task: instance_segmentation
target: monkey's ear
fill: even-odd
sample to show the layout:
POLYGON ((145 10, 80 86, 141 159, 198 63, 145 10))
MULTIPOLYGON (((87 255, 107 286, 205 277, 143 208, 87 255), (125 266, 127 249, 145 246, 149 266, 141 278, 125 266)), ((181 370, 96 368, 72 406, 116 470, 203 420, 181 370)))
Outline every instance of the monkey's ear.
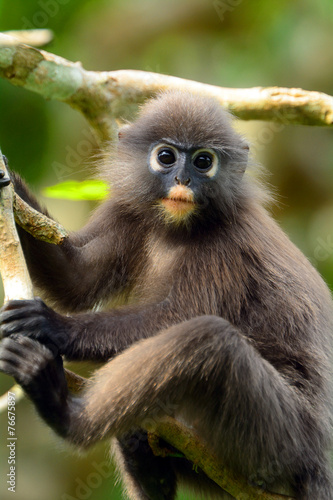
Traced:
POLYGON ((130 124, 124 124, 126 125, 122 125, 120 129, 118 131, 118 139, 121 140, 124 136, 126 134, 126 130, 128 130, 130 126, 130 124))
POLYGON ((248 159, 250 146, 248 142, 243 139, 240 146, 241 146, 241 149, 245 152, 240 155, 244 158, 238 163, 238 170, 241 175, 243 175, 248 165, 248 159))

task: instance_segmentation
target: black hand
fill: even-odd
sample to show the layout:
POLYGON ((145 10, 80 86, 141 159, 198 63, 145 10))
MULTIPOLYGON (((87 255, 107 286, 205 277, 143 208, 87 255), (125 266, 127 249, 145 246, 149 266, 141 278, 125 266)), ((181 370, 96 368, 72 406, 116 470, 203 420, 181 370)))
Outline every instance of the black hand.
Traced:
POLYGON ((32 400, 41 416, 61 435, 65 436, 68 429, 68 400, 69 394, 61 357, 58 355, 54 356, 50 350, 38 342, 20 335, 13 335, 12 337, 4 339, 0 344, 0 371, 14 377, 32 400))
POLYGON ((11 181, 10 179, 1 168, 0 170, 0 188, 4 187, 9 185, 11 181))
POLYGON ((0 338, 5 338, 15 334, 20 334, 38 341, 46 346, 55 354, 61 354, 65 353, 68 340, 66 318, 57 313, 47 306, 40 298, 32 300, 18 300, 10 301, 1 308, 0 313, 0 338))
MULTIPOLYGON (((11 180, 9 177, 9 176, 6 175, 4 170, 0 169, 0 188, 3 187, 7 186, 10 184, 11 180)), ((7 168, 8 166, 8 161, 7 159, 3 154, 2 157, 4 163, 7 168)))

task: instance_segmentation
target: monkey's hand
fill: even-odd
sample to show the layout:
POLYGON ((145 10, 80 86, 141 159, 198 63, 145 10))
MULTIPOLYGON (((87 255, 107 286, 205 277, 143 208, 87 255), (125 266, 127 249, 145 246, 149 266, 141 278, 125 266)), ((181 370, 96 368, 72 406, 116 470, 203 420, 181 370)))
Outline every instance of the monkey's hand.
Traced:
MULTIPOLYGON (((3 187, 7 186, 10 184, 11 180, 9 176, 7 176, 4 170, 0 169, 0 189, 3 187)), ((5 162, 6 167, 8 167, 8 164, 7 159, 3 154, 2 156, 4 164, 5 162)))
POLYGON ((4 339, 14 334, 18 334, 38 341, 52 351, 56 355, 65 353, 68 342, 68 335, 66 317, 57 313, 47 306, 39 297, 33 300, 15 300, 7 302, 0 310, 0 338, 4 339))
POLYGON ((39 413, 55 431, 61 435, 65 436, 68 422, 68 400, 69 394, 61 357, 58 355, 53 355, 51 351, 43 345, 36 341, 21 335, 14 335, 3 340, 0 344, 0 371, 5 373, 14 377, 34 403, 39 413))
POLYGON ((19 174, 10 169, 7 158, 3 154, 2 157, 3 161, 7 169, 7 176, 3 169, 0 168, 0 188, 7 186, 12 183, 16 194, 32 207, 41 212, 46 214, 46 211, 42 209, 39 205, 37 201, 19 174))

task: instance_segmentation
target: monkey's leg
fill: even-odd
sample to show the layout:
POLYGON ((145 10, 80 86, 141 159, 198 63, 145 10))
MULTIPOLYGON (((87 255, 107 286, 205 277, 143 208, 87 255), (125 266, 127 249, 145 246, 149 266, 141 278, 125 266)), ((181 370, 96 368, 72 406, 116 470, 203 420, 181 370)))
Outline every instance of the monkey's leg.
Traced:
MULTIPOLYGON (((328 470, 328 459, 329 427, 326 394, 314 395, 310 402, 302 392, 294 387, 267 361, 258 352, 240 332, 228 322, 220 318, 207 316, 193 319, 170 328, 153 337, 137 343, 125 351, 96 373, 81 401, 82 407, 81 419, 71 426, 69 439, 84 446, 108 435, 122 435, 135 425, 139 425, 162 408, 170 405, 173 414, 178 415, 190 424, 195 426, 198 432, 222 461, 253 480, 259 479, 269 483, 280 480, 295 482, 299 492, 299 499, 310 499, 313 491, 323 500, 333 500, 331 479, 328 470), (317 411, 312 412, 315 404, 317 411)), ((305 384, 312 382, 306 379, 305 384)))
MULTIPOLYGON (((76 399, 71 401, 63 371, 61 356, 55 356, 48 348, 36 341, 20 335, 14 335, 0 342, 0 370, 15 377, 35 404, 41 417, 61 436, 66 436, 69 423, 69 407, 80 400, 76 399)), ((174 500, 176 492, 176 476, 180 476, 188 484, 194 479, 203 483, 201 488, 202 492, 208 490, 214 492, 219 499, 220 489, 203 475, 199 478, 198 472, 194 472, 191 464, 184 459, 177 458, 173 460, 169 457, 155 457, 147 441, 147 433, 140 429, 136 433, 130 432, 121 437, 115 447, 117 461, 122 474, 128 496, 132 500, 174 500)), ((228 496, 220 496, 224 500, 232 498, 228 496)))
POLYGON ((171 413, 179 416, 192 425, 222 461, 251 479, 293 481, 298 491, 297 500, 309 500, 315 497, 322 500, 332 500, 333 496, 328 464, 327 451, 329 441, 325 394, 315 395, 309 403, 301 392, 288 384, 278 371, 266 361, 230 323, 218 317, 200 317, 167 329, 157 336, 139 342, 123 352, 96 373, 82 397, 76 398, 64 392, 63 368, 49 360, 39 343, 26 338, 18 350, 13 339, 9 338, 1 342, 0 369, 14 376, 32 399, 41 415, 55 431, 79 446, 85 447, 107 436, 123 436, 132 429, 144 425, 145 420, 160 414, 162 408, 171 408, 171 413), (34 363, 27 366, 25 359, 29 357, 35 347, 34 363))

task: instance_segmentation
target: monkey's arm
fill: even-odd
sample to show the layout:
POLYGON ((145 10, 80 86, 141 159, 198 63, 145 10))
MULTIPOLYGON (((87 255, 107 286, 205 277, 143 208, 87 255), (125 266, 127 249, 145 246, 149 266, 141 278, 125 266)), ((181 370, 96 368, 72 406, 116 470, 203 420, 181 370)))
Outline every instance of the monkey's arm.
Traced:
MULTIPOLYGON (((108 296, 119 293, 127 287, 127 278, 129 274, 127 267, 131 255, 133 255, 131 244, 133 237, 125 239, 126 230, 121 230, 115 222, 117 218, 110 209, 110 213, 104 213, 105 219, 104 225, 99 211, 95 216, 80 232, 71 234, 61 246, 43 242, 36 239, 21 228, 17 227, 26 260, 34 285, 41 289, 49 299, 66 311, 75 311, 86 310, 93 307, 97 302, 108 296), (120 232, 123 238, 120 242, 119 236, 120 232)), ((11 178, 16 192, 32 207, 48 216, 48 211, 42 208, 19 176, 11 172, 11 178)))
POLYGON ((50 348, 66 356, 67 360, 84 360, 105 361, 138 340, 152 336, 163 328, 195 315, 189 306, 182 312, 174 305, 174 301, 169 300, 144 307, 126 307, 106 312, 94 313, 83 313, 70 316, 61 315, 49 307, 40 299, 28 300, 10 301, 2 307, 0 317, 0 333, 3 338, 15 334, 23 334, 39 341, 50 348))
POLYGON ((327 396, 320 385, 314 394, 313 401, 309 401, 263 358, 233 326, 221 318, 205 316, 171 327, 155 337, 140 342, 115 358, 98 372, 81 398, 74 398, 68 394, 61 365, 51 358, 44 346, 24 337, 15 340, 7 339, 1 343, 0 369, 15 377, 33 401, 42 417, 61 435, 75 444, 85 447, 109 435, 120 436, 132 428, 144 424, 145 419, 160 418, 166 413, 178 415, 197 428, 198 432, 222 461, 254 480, 270 475, 272 466, 278 460, 278 474, 295 482, 300 490, 307 484, 311 494, 300 498, 319 498, 326 500, 331 499, 325 459, 328 435, 327 396), (313 414, 313 406, 318 410, 313 414))

